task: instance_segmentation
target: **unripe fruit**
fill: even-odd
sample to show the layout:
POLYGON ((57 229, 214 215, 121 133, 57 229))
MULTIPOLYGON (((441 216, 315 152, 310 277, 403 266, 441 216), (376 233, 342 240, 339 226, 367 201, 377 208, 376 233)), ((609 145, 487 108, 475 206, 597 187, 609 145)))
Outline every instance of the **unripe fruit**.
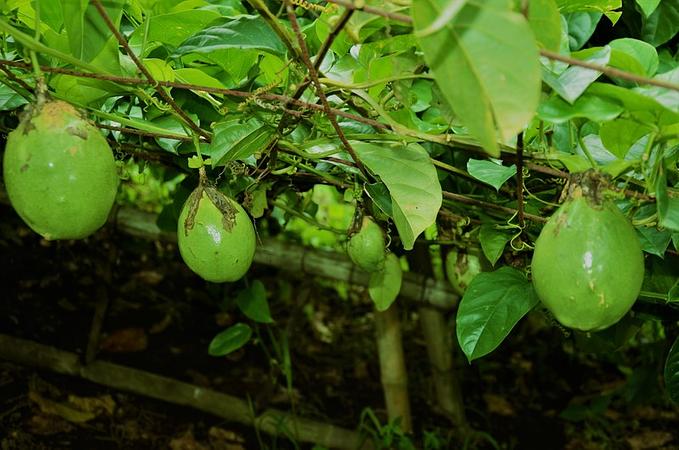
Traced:
POLYGON ((559 322, 568 327, 585 331, 605 329, 618 321, 630 310, 638 295, 644 278, 644 258, 635 230, 628 220, 610 200, 598 201, 587 196, 577 195, 568 199, 553 215, 544 227, 536 242, 532 263, 532 280, 538 296, 559 322))
POLYGON ((365 216, 362 222, 361 229, 349 239, 347 246, 347 252, 351 260, 362 269, 370 272, 374 272, 379 270, 383 267, 385 259, 385 240, 383 231, 370 217, 365 216))
POLYGON ((16 211, 29 227, 47 239, 80 239, 92 234, 106 222, 115 199, 119 180, 113 154, 105 138, 68 103, 61 101, 50 101, 29 107, 16 130, 9 134, 3 160, 3 176, 9 198, 16 211))
POLYGON ((256 235, 251 221, 244 209, 236 202, 213 188, 199 186, 189 197, 183 207, 178 221, 178 245, 182 258, 190 269, 207 281, 216 282, 229 282, 238 280, 247 272, 254 258, 256 243, 256 235))
POLYGON ((447 278, 454 289, 458 294, 463 295, 470 283, 483 269, 480 257, 471 253, 464 253, 456 251, 450 251, 446 257, 445 266, 447 278))

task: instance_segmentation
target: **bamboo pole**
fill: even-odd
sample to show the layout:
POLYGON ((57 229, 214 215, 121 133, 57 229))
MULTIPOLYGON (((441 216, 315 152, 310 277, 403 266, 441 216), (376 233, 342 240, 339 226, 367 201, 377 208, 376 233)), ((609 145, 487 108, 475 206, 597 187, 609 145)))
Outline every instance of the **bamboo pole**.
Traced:
POLYGON ((300 442, 308 442, 332 448, 349 449, 373 449, 372 443, 356 432, 313 420, 296 417, 289 413, 274 409, 268 409, 256 416, 247 401, 240 398, 144 371, 103 361, 94 361, 86 365, 81 363, 78 355, 31 341, 0 334, 0 358, 22 365, 53 371, 62 374, 79 377, 95 383, 176 404, 191 407, 230 421, 256 427, 263 432, 276 435, 294 435, 300 442))
MULTIPOLYGON (((256 248, 255 262, 295 273, 322 277, 358 285, 368 286, 370 274, 358 268, 343 254, 315 249, 271 238, 263 240, 256 248)), ((448 283, 418 274, 409 272, 404 274, 400 297, 408 300, 426 304, 443 309, 451 309, 456 307, 459 298, 448 283)), ((158 239, 176 242, 176 233, 161 231, 156 224, 157 215, 127 207, 123 207, 114 212, 114 220, 118 228, 128 234, 147 239, 158 239)))
POLYGON ((412 432, 412 422, 407 384, 407 374, 402 343, 401 323, 396 301, 386 311, 382 312, 375 311, 376 336, 380 365, 381 379, 389 421, 400 420, 400 429, 406 433, 412 432))

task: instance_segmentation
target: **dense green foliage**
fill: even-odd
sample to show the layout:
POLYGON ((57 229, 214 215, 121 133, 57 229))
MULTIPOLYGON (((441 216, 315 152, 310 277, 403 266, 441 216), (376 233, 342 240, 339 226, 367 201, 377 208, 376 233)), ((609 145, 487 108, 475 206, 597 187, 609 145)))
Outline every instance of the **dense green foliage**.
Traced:
MULTIPOLYGON (((295 5, 271 0, 107 0, 104 4, 107 17, 130 46, 121 45, 92 1, 2 1, 3 58, 0 62, 0 107, 7 132, 17 124, 12 112, 35 98, 32 90, 42 75, 53 98, 64 99, 91 115, 119 156, 166 164, 165 178, 182 181, 160 215, 160 228, 182 232, 182 205, 198 183, 197 169, 204 168, 219 190, 246 208, 236 213, 237 225, 256 219, 258 233, 266 238, 281 235, 315 245, 341 249, 354 207, 382 223, 389 252, 385 269, 372 275, 370 294, 379 309, 386 309, 397 296, 392 289, 401 279, 399 258, 422 242, 425 230, 436 229, 439 244, 453 246, 455 251, 478 246, 496 270, 478 274, 464 292, 456 315, 458 343, 470 361, 492 352, 527 313, 541 307, 531 283, 531 252, 544 224, 559 206, 560 195, 571 174, 593 169, 611 177, 607 207, 617 223, 596 229, 604 267, 629 257, 619 267, 633 266, 630 275, 639 275, 639 246, 644 253, 645 276, 638 296, 638 279, 631 283, 623 308, 585 325, 563 319, 567 326, 592 330, 613 324, 630 308, 653 306, 643 317, 663 330, 676 330, 672 317, 679 301, 679 274, 675 263, 679 249, 679 1, 605 0, 367 1, 376 11, 349 10, 329 2, 295 5), (624 219, 635 227, 621 239, 617 224, 624 219), (613 252, 612 244, 630 247, 613 252)), ((540 297, 570 296, 569 283, 589 283, 570 270, 572 247, 553 241, 542 264, 558 275, 539 288, 540 297)), ((237 347, 251 335, 242 325, 212 348, 216 355, 237 347)), ((679 399, 677 357, 679 346, 674 345, 665 373, 673 399, 679 399)), ((214 262, 205 260, 206 269, 191 267, 209 281, 235 280, 245 274, 246 266, 227 274, 208 273, 214 262)), ((255 234, 250 228, 243 252, 251 262, 255 234)), ((267 299, 247 291, 263 312, 267 299)), ((209 221, 218 223, 222 216, 213 205, 209 221)), ((207 258, 201 243, 192 259, 207 258)), ((565 317, 547 301, 558 320, 565 317)))

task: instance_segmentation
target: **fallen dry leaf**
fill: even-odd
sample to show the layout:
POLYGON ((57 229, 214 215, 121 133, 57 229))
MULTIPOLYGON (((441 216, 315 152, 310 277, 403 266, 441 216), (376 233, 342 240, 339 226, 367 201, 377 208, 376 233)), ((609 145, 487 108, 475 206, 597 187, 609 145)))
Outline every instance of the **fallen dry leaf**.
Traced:
POLYGON ((127 328, 123 329, 120 329, 113 332, 103 339, 100 345, 100 349, 104 351, 119 353, 139 352, 145 350, 148 345, 148 338, 144 329, 140 328, 127 328))
POLYGON ((672 433, 665 431, 646 430, 634 436, 625 438, 632 450, 639 450, 659 448, 671 442, 674 438, 672 433))

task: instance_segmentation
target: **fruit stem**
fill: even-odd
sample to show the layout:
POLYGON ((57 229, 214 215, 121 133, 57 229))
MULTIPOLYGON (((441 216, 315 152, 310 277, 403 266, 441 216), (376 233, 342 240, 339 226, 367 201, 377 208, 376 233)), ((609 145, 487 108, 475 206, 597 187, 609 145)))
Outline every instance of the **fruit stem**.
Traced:
POLYGON ((584 140, 581 136, 577 139, 583 152, 589 161, 592 167, 592 168, 596 169, 598 166, 584 141, 584 140))

